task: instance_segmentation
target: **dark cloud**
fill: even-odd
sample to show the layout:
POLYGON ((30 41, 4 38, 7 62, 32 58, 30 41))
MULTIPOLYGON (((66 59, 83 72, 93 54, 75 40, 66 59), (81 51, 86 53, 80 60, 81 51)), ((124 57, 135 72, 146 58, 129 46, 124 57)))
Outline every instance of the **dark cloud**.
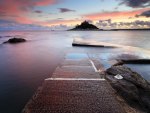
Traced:
POLYGON ((111 19, 107 19, 109 20, 98 20, 100 21, 95 24, 100 28, 105 29, 109 29, 114 28, 112 29, 119 28, 127 28, 127 27, 132 29, 133 28, 144 28, 145 26, 150 27, 150 22, 148 21, 137 20, 133 22, 112 22, 111 19))
POLYGON ((33 12, 38 13, 40 14, 43 13, 42 11, 38 10, 37 10, 33 12))
POLYGON ((119 0, 123 2, 120 3, 120 5, 124 4, 130 7, 134 8, 138 8, 150 6, 150 0, 119 0))
POLYGON ((65 18, 56 18, 59 20, 63 20, 65 18))
POLYGON ((61 13, 70 12, 75 12, 75 10, 73 10, 66 8, 58 8, 61 13))
POLYGON ((104 28, 110 26, 111 26, 112 22, 111 24, 111 19, 107 19, 109 20, 98 20, 100 21, 95 24, 101 28, 104 28))
POLYGON ((118 6, 114 8, 114 10, 118 10, 119 7, 118 6))
POLYGON ((61 24, 59 25, 57 25, 51 26, 52 31, 53 30, 66 30, 74 28, 73 27, 61 24))
POLYGON ((148 21, 146 21, 138 20, 132 23, 138 26, 146 26, 150 27, 150 22, 148 21))
POLYGON ((67 30, 73 28, 73 27, 61 24, 57 25, 54 25, 50 27, 43 26, 34 24, 21 24, 14 21, 9 20, 11 21, 0 19, 0 31, 15 30, 67 30))
POLYGON ((11 20, 6 20, 0 19, 0 31, 13 30, 50 30, 50 27, 43 26, 39 25, 31 24, 21 24, 11 20))
POLYGON ((6 20, 0 19, 0 25, 5 24, 15 23, 17 23, 11 20, 6 20))
POLYGON ((150 10, 146 11, 142 13, 139 15, 137 16, 141 16, 150 17, 150 10))

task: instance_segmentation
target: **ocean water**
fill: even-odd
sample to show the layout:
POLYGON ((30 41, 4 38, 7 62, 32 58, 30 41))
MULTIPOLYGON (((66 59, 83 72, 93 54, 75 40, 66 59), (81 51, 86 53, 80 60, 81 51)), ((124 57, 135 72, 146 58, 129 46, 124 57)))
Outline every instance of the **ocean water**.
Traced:
MULTIPOLYGON (((65 58, 65 54, 72 53, 70 57, 78 58, 78 56, 73 56, 76 54, 83 53, 87 53, 91 56, 99 58, 100 62, 105 62, 104 64, 107 68, 107 60, 119 57, 130 58, 140 57, 141 58, 150 58, 150 31, 52 31, 54 32, 48 31, 33 31, 35 32, 27 31, 12 31, 10 32, 0 32, 0 113, 20 113, 23 108, 28 101, 32 96, 36 90, 42 83, 45 79, 51 76, 57 65, 65 58), (111 48, 77 47, 72 47, 72 42, 74 38, 79 38, 83 40, 86 40, 99 42, 106 44, 109 43, 118 46, 117 48, 111 48), (24 43, 14 44, 2 44, 13 36, 23 37, 28 41, 24 43)), ((149 71, 150 65, 129 65, 132 69, 138 72, 146 79, 150 82, 150 75, 149 71)))

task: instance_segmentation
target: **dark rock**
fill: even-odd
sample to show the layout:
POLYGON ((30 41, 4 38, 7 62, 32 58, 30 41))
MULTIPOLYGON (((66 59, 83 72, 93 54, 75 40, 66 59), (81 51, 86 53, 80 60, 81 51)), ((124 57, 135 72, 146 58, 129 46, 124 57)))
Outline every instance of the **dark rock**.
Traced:
POLYGON ((7 41, 3 43, 13 43, 11 44, 16 43, 26 42, 26 40, 22 38, 12 38, 7 41))
POLYGON ((121 96, 122 96, 129 102, 133 105, 135 105, 135 103, 139 103, 138 98, 139 100, 139 92, 136 86, 133 84, 127 81, 121 80, 119 80, 115 82, 114 81, 113 86, 121 96))
POLYGON ((133 107, 134 107, 145 112, 150 111, 150 83, 148 82, 144 79, 138 73, 134 72, 129 68, 125 66, 112 66, 112 67, 106 70, 106 77, 109 81, 112 86, 118 93, 120 95, 133 107), (115 77, 114 76, 118 74, 119 74, 124 77, 120 81, 119 79, 115 79, 115 77))
POLYGON ((135 84, 140 87, 145 88, 149 88, 150 90, 150 85, 142 76, 135 72, 134 72, 129 68, 125 66, 113 66, 107 70, 107 73, 113 75, 121 74, 125 80, 126 80, 135 84))
POLYGON ((83 22, 79 25, 78 25, 74 28, 70 30, 98 30, 100 29, 95 26, 95 25, 88 23, 90 22, 85 21, 83 22))

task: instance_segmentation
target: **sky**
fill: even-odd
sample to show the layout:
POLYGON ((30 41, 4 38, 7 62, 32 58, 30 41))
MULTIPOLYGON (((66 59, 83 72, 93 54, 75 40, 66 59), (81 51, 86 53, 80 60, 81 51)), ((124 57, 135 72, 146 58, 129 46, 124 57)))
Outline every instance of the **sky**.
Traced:
POLYGON ((150 28, 150 0, 0 0, 0 30, 64 30, 69 29, 82 22, 86 20, 100 28, 104 29, 131 28, 150 28))

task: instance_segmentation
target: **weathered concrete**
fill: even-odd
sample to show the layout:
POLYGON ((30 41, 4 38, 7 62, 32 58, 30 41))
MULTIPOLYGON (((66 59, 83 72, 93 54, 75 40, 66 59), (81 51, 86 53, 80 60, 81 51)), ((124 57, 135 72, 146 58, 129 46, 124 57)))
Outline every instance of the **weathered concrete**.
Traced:
POLYGON ((39 88, 33 97, 24 108, 23 113, 125 113, 124 110, 120 104, 117 100, 115 96, 114 91, 105 79, 102 79, 102 77, 99 73, 95 71, 93 67, 90 63, 90 59, 80 60, 66 59, 55 71, 51 78, 47 79, 46 79, 41 88, 39 88))
POLYGON ((121 107, 114 96, 112 92, 113 92, 110 86, 107 82, 103 81, 99 82, 99 81, 73 81, 65 81, 61 80, 63 81, 46 81, 43 85, 43 89, 38 92, 38 93, 31 102, 27 106, 26 111, 28 111, 24 113, 124 113, 123 109, 121 107))

